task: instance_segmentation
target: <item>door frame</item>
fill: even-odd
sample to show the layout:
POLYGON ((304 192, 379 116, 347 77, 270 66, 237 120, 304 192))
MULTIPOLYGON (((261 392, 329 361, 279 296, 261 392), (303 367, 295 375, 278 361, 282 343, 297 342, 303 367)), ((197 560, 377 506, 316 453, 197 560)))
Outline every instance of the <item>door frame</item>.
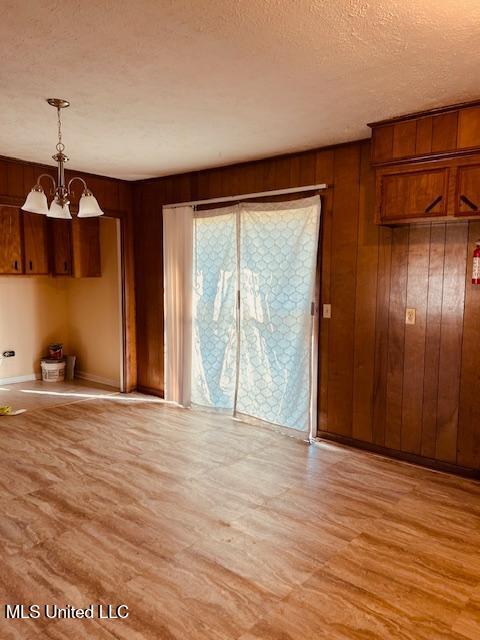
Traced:
POLYGON ((121 352, 122 356, 121 379, 121 393, 129 393, 135 390, 137 386, 136 336, 135 317, 134 259, 132 212, 105 210, 105 216, 118 220, 117 227, 118 231, 117 235, 120 276, 121 333, 122 339, 121 352))

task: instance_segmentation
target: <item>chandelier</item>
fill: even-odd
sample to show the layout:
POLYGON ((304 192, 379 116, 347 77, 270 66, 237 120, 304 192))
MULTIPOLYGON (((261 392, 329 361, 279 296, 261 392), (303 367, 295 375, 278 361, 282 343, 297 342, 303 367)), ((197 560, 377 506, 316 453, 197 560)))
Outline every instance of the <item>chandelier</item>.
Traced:
POLYGON ((88 188, 84 179, 78 176, 71 178, 65 185, 64 164, 70 159, 64 154, 65 146, 62 141, 61 109, 69 107, 69 101, 56 98, 50 98, 46 101, 57 109, 58 137, 56 152, 52 157, 58 164, 57 183, 50 174, 44 173, 39 176, 36 183, 28 194, 22 209, 28 212, 42 214, 52 218, 63 219, 72 219, 69 207, 71 198, 74 194, 71 188, 72 183, 77 180, 83 184, 83 191, 79 201, 78 217, 92 217, 104 215, 96 199, 88 188), (53 198, 49 207, 47 201, 47 197, 40 182, 45 176, 52 181, 53 187, 50 193, 53 198))

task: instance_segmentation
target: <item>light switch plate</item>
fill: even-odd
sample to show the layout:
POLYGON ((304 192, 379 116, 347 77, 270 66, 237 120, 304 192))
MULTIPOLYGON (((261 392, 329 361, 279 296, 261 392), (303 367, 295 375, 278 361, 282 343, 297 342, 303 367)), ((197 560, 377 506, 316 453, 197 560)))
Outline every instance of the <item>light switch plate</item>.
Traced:
POLYGON ((331 317, 331 304, 323 304, 323 318, 326 319, 330 319, 331 317))
POLYGON ((416 321, 416 309, 414 308, 407 308, 406 310, 406 314, 405 321, 406 325, 415 325, 416 321))

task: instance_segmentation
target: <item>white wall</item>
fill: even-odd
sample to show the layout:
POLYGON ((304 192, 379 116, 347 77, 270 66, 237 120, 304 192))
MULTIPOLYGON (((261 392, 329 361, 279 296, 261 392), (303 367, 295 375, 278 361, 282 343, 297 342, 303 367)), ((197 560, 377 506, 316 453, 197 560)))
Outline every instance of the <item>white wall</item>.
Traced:
POLYGON ((97 381, 116 386, 120 386, 120 345, 121 335, 119 289, 118 257, 116 220, 103 217, 100 221, 100 230, 102 273, 102 278, 92 278, 68 279, 67 288, 67 313, 69 332, 68 339, 71 352, 77 355, 77 371, 97 381))
POLYGON ((68 349, 67 302, 66 281, 59 278, 54 279, 47 276, 0 276, 0 353, 7 349, 16 350, 16 357, 0 360, 0 379, 32 376, 40 371, 40 358, 45 354, 48 344, 55 341, 63 342, 68 349))

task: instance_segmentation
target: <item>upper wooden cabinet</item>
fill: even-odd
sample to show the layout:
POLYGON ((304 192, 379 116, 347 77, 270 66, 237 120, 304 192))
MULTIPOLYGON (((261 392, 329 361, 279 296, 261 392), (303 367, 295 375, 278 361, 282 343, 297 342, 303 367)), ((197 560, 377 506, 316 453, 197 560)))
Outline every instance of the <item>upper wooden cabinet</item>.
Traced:
POLYGON ((480 147, 480 107, 471 107, 459 111, 458 118, 458 125, 457 148, 462 149, 476 148, 480 147))
POLYGON ((375 214, 376 222, 380 224, 396 224, 416 221, 420 222, 437 221, 445 222, 459 218, 475 219, 480 216, 480 154, 470 154, 447 159, 420 163, 392 164, 376 168, 376 185, 375 214))
POLYGON ((454 214, 457 216, 480 216, 480 162, 476 164, 468 164, 458 167, 456 183, 455 204, 455 209, 454 214))
POLYGON ((58 276, 68 276, 72 274, 72 254, 71 231, 71 222, 67 220, 59 220, 53 219, 49 220, 50 230, 50 247, 51 269, 52 274, 58 276))
POLYGON ((48 246, 47 221, 46 217, 41 215, 22 212, 24 239, 24 265, 25 273, 31 275, 43 275, 49 273, 48 246))
POLYGON ((41 215, 23 212, 14 207, 5 206, 0 208, 0 275, 44 275, 86 277, 101 277, 100 229, 99 218, 66 220, 53 220, 41 215))
POLYGON ((480 102, 460 105, 405 116, 386 121, 368 124, 372 129, 372 162, 376 165, 401 161, 420 160, 435 157, 440 157, 470 150, 475 153, 480 147, 480 102))
POLYGON ((71 220, 50 220, 51 254, 51 268, 53 275, 62 276, 66 275, 80 278, 87 277, 101 277, 101 269, 100 231, 98 218, 89 218, 81 219, 75 218, 71 220))
POLYGON ((101 276, 100 235, 99 218, 75 218, 72 223, 73 274, 76 277, 97 277, 101 276))
POLYGON ((429 220, 446 221, 458 218, 474 218, 480 215, 480 102, 410 115, 392 120, 372 124, 372 163, 375 167, 376 179, 376 222, 382 224, 395 224, 429 220))
POLYGON ((438 217, 447 215, 449 172, 448 168, 430 169, 383 174, 379 182, 380 191, 377 197, 380 204, 380 217, 383 222, 392 222, 408 218, 438 217))
POLYGON ((22 240, 20 212, 17 209, 10 207, 0 207, 0 274, 14 275, 23 274, 23 269, 22 240))

